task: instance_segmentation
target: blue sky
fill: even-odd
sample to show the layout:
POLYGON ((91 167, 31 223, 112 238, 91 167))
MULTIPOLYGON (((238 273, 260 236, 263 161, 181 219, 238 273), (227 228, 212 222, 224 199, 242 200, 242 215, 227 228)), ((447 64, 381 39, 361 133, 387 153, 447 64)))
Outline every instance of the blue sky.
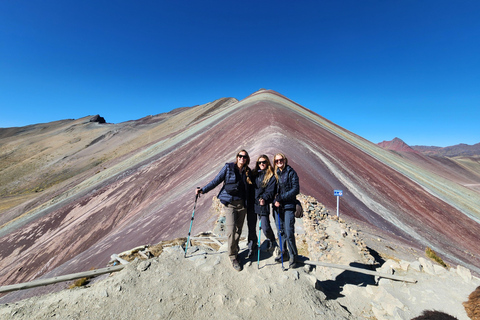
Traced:
POLYGON ((242 99, 261 88, 273 89, 341 126, 375 143, 399 137, 409 144, 445 146, 461 143, 474 144, 480 141, 480 2, 476 1, 265 1, 140 1, 2 0, 0 4, 0 127, 11 127, 100 114, 109 122, 117 123, 169 111, 175 108, 206 103, 224 97, 242 99))

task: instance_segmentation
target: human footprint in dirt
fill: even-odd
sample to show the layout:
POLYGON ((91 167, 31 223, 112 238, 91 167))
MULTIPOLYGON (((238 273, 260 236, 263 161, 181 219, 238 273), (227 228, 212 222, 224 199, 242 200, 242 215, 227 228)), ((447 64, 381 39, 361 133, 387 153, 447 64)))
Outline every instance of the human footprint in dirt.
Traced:
POLYGON ((252 177, 252 172, 248 166, 250 159, 246 150, 241 150, 236 155, 234 162, 226 163, 214 179, 202 188, 196 188, 196 195, 200 194, 207 193, 223 182, 224 183, 217 197, 223 205, 226 219, 225 222, 228 245, 228 255, 232 263, 233 268, 238 271, 242 271, 242 266, 238 258, 239 246, 239 242, 247 210, 247 204, 248 186, 253 184, 252 177))
POLYGON ((277 181, 277 193, 274 200, 275 219, 279 219, 279 238, 281 241, 280 247, 283 251, 274 260, 283 264, 283 260, 289 259, 289 268, 296 268, 298 253, 295 240, 295 222, 296 196, 300 193, 299 179, 297 174, 293 168, 288 165, 288 161, 285 155, 281 153, 277 153, 274 158, 275 164, 274 171, 277 181))

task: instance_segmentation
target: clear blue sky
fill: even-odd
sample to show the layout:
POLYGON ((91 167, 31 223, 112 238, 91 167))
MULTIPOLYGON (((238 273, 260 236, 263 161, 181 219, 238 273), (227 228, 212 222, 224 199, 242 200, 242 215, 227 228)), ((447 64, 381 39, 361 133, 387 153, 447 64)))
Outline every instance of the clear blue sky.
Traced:
POLYGON ((171 1, 149 0, 139 1, 1 0, 0 5, 0 127, 11 127, 98 114, 115 123, 169 111, 175 108, 206 103, 224 97, 242 99, 261 88, 273 89, 341 126, 375 143, 399 137, 409 144, 446 146, 461 143, 474 144, 480 142, 480 1, 337 1, 171 1))

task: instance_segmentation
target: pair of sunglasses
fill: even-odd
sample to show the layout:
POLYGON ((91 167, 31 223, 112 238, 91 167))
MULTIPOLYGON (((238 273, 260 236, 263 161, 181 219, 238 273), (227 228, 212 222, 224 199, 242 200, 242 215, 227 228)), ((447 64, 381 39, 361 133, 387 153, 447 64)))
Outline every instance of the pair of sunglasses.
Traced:
POLYGON ((267 164, 267 161, 257 161, 257 164, 267 164))
POLYGON ((237 157, 240 158, 248 159, 249 157, 246 155, 244 155, 238 154, 237 157))
POLYGON ((284 161, 284 159, 282 158, 280 159, 275 159, 276 164, 277 163, 280 163, 284 161))

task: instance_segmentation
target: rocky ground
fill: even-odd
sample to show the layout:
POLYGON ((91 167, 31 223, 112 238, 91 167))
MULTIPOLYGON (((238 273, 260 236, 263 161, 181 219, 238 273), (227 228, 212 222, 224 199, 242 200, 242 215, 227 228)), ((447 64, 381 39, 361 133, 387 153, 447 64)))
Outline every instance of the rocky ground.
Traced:
MULTIPOLYGON (((143 317, 150 319, 183 319, 187 318, 208 319, 314 319, 411 319, 420 315, 425 310, 435 310, 444 312, 458 319, 469 319, 462 304, 480 283, 467 269, 455 266, 444 268, 413 250, 396 250, 401 257, 389 257, 372 254, 387 246, 391 248, 396 244, 383 244, 380 238, 362 231, 331 214, 313 198, 302 196, 301 200, 306 211, 304 219, 297 219, 297 242, 302 259, 357 267, 414 279, 416 283, 391 280, 386 277, 377 277, 337 268, 301 266, 297 268, 282 270, 281 265, 274 262, 272 254, 266 251, 263 244, 259 262, 246 260, 246 241, 241 242, 242 251, 240 255, 244 265, 243 271, 237 272, 232 268, 227 256, 225 244, 219 245, 205 237, 205 241, 197 240, 189 248, 187 258, 184 257, 184 249, 174 243, 170 246, 164 245, 161 255, 148 259, 137 259, 128 264, 122 271, 100 278, 86 286, 70 289, 9 304, 0 305, 0 319, 132 319, 143 317)), ((212 233, 218 235, 216 239, 222 243, 222 218, 212 233)))

